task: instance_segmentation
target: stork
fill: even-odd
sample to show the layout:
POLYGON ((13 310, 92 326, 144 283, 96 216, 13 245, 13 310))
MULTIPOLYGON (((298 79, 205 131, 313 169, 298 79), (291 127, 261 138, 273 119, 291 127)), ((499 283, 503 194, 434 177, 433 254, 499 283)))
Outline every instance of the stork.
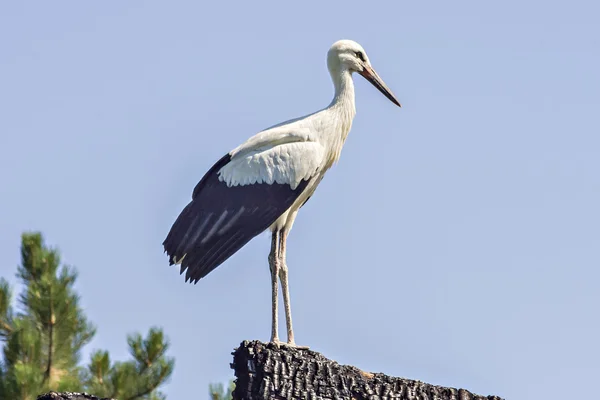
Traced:
POLYGON ((334 86, 334 97, 328 106, 314 113, 278 124, 259 132, 242 144, 225 155, 213 165, 194 188, 191 201, 182 211, 172 226, 162 246, 169 257, 169 265, 180 264, 180 275, 186 270, 185 281, 196 283, 225 261, 253 238, 267 229, 271 230, 271 250, 268 258, 271 276, 272 312, 271 343, 296 347, 293 330, 286 259, 286 241, 299 210, 310 198, 328 170, 338 160, 356 113, 353 73, 359 73, 395 104, 402 106, 373 68, 362 45, 350 40, 340 40, 333 44, 327 53, 327 64, 334 86), (287 332, 287 343, 281 343, 278 334, 278 277, 282 288, 287 332))

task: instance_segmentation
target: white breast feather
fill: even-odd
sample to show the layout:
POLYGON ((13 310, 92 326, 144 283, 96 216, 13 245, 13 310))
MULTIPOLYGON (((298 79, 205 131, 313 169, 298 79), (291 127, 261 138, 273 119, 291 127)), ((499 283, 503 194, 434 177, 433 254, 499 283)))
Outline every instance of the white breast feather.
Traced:
POLYGON ((289 184, 294 191, 302 180, 313 176, 322 164, 325 153, 323 146, 318 143, 309 141, 300 141, 275 145, 270 145, 235 154, 230 162, 219 170, 219 180, 225 182, 228 186, 245 185, 260 183, 274 184, 272 183, 289 184))

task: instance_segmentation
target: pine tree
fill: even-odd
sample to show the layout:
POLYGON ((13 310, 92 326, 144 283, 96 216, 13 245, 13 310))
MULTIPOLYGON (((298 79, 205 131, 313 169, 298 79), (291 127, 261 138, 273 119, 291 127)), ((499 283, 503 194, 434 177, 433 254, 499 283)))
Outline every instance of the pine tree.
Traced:
POLYGON ((87 370, 82 377, 87 391, 101 397, 116 398, 120 400, 127 400, 142 399, 157 400, 165 398, 163 394, 155 390, 171 375, 174 365, 174 361, 164 355, 169 346, 161 330, 157 328, 151 328, 145 340, 138 334, 128 336, 128 342, 133 360, 111 364, 110 358, 107 351, 96 351, 92 354, 90 363, 87 370))
POLYGON ((58 250, 45 247, 41 233, 26 233, 22 235, 21 264, 17 270, 17 276, 25 287, 18 299, 18 310, 12 306, 12 290, 6 279, 0 278, 0 338, 4 343, 2 356, 0 360, 0 399, 29 400, 46 391, 86 391, 126 400, 141 399, 155 400, 165 398, 157 389, 172 375, 174 360, 165 356, 169 343, 160 329, 152 328, 144 340, 139 334, 130 335, 128 341, 133 360, 119 363, 111 363, 107 352, 97 351, 93 354, 89 365, 85 368, 79 365, 82 348, 90 342, 97 330, 88 320, 79 305, 79 297, 74 288, 77 274, 74 268, 61 264, 58 250))

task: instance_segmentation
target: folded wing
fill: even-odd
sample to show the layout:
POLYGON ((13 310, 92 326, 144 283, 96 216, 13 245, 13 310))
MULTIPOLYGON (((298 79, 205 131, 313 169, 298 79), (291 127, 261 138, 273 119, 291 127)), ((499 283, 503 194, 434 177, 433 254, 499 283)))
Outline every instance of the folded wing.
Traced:
POLYGON ((305 141, 293 141, 270 145, 265 142, 259 143, 251 149, 229 153, 214 164, 194 189, 191 201, 178 216, 163 244, 165 251, 169 256, 170 264, 181 264, 181 273, 187 270, 185 279, 195 283, 216 268, 253 238, 265 230, 294 203, 318 171, 324 156, 323 146, 315 142, 305 141))

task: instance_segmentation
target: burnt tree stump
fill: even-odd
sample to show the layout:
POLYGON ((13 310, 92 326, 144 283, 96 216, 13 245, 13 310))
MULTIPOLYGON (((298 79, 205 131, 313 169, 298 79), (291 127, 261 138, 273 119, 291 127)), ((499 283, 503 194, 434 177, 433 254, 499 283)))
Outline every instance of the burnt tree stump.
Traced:
POLYGON ((474 394, 464 389, 458 389, 433 385, 418 381, 388 376, 380 373, 369 373, 352 366, 340 365, 315 351, 290 348, 285 346, 277 347, 270 343, 266 344, 258 341, 245 341, 233 352, 234 359, 231 366, 237 379, 232 400, 280 400, 284 399, 297 400, 301 399, 316 400, 386 400, 390 399, 425 400, 503 400, 497 396, 483 396, 474 394))

